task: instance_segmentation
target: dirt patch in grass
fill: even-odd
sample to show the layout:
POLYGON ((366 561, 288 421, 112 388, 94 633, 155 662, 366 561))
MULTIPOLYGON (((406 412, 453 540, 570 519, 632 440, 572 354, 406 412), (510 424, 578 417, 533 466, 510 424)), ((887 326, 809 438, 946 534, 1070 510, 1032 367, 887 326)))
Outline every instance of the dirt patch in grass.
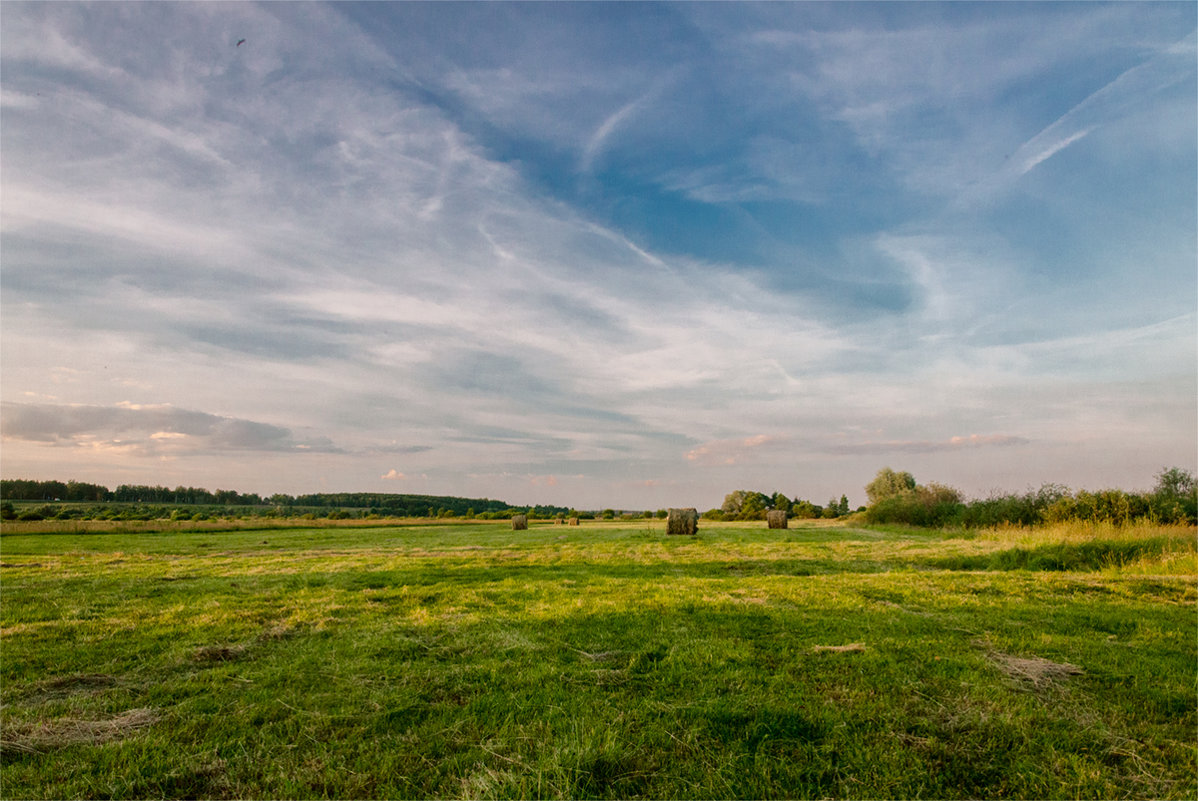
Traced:
POLYGON ((296 624, 288 622, 279 622, 261 631, 257 638, 260 642, 285 640, 297 636, 302 633, 301 627, 296 624))
POLYGON ((1038 689, 1047 687, 1066 678, 1085 673, 1081 667, 1068 663, 1062 663, 1038 657, 1020 657, 991 650, 988 654, 988 659, 1010 678, 1038 689))
POLYGON ((202 663, 225 662, 234 661, 243 657, 248 649, 243 645, 215 645, 199 647, 192 655, 192 661, 202 663))
POLYGON ((60 718, 45 722, 27 723, 5 726, 0 744, 0 750, 11 752, 33 753, 82 744, 96 745, 124 739, 137 731, 153 724, 160 718, 155 710, 147 708, 130 709, 109 719, 87 720, 71 718, 60 718))
POLYGON ((35 687, 35 694, 44 698, 58 698, 81 693, 94 693, 122 685, 124 682, 114 676, 103 674, 79 673, 50 678, 38 683, 35 687))

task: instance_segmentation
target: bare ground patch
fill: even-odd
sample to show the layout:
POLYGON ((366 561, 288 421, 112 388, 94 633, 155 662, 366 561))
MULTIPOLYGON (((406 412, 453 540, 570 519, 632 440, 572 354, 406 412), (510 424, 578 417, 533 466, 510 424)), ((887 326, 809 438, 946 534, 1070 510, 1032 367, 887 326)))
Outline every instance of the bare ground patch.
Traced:
POLYGON ((192 654, 192 661, 202 663, 225 662, 234 661, 243 657, 248 649, 243 645, 214 645, 200 647, 192 654))
POLYGON ((45 698, 55 698, 84 693, 93 693, 124 685, 124 681, 114 676, 106 674, 82 673, 76 673, 43 680, 35 685, 35 693, 45 698))

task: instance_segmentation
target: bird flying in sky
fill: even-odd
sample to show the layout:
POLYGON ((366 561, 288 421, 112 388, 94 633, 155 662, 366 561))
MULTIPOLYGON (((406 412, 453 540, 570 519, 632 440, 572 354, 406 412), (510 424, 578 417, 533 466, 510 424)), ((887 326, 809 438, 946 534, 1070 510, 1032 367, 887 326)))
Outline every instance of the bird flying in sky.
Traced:
POLYGON ((237 47, 239 47, 244 43, 246 42, 246 38, 241 38, 236 44, 237 47))

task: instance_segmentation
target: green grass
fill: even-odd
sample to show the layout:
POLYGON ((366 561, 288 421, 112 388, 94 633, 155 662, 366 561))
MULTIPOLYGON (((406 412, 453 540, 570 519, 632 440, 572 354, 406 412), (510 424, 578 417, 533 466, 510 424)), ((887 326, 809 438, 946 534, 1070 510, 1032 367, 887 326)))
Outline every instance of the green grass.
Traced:
POLYGON ((1194 529, 1144 526, 950 532, 813 524, 771 531, 760 524, 702 524, 698 538, 667 538, 662 522, 625 524, 537 525, 525 533, 488 523, 375 528, 31 534, 13 525, 0 536, 0 794, 5 798, 249 797, 970 798, 1194 798, 1198 793, 1195 757, 1198 573, 1194 529))

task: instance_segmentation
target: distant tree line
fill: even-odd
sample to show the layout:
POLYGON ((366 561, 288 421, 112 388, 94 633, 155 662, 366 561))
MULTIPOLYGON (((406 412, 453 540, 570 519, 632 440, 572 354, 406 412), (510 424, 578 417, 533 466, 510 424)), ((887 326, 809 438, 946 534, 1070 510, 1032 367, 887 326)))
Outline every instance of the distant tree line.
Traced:
POLYGON ((65 482, 57 481, 7 480, 0 480, 0 497, 6 500, 41 501, 100 502, 112 500, 112 492, 105 486, 74 481, 65 482))
MULTIPOLYGON (((135 485, 120 485, 114 491, 100 485, 73 481, 40 481, 7 479, 0 481, 0 496, 6 503, 3 516, 10 519, 17 514, 12 501, 75 504, 97 503, 122 505, 130 507, 118 510, 102 508, 52 507, 24 511, 28 517, 111 517, 118 514, 126 519, 180 518, 178 507, 223 507, 231 513, 240 507, 241 513, 268 516, 407 517, 503 519, 520 513, 538 519, 581 514, 565 507, 541 505, 514 507, 504 501, 444 496, 379 493, 320 493, 297 495, 275 494, 265 498, 258 494, 219 489, 213 492, 203 488, 135 485)), ((195 510, 188 516, 212 514, 210 510, 195 510)))
POLYGON ((0 497, 6 500, 74 502, 108 502, 154 504, 225 505, 255 506, 264 504, 262 497, 255 493, 244 494, 236 491, 218 489, 214 493, 202 488, 179 486, 173 489, 163 486, 131 485, 123 484, 112 490, 100 485, 74 481, 38 481, 15 479, 0 480, 0 497))
POLYGON ((994 494, 986 498, 965 501, 958 489, 935 483, 919 485, 910 473, 895 471, 888 467, 882 469, 865 489, 870 502, 865 511, 865 520, 877 523, 897 523, 928 527, 985 527, 1003 525, 1027 526, 1070 521, 1107 522, 1121 525, 1142 519, 1169 524, 1198 524, 1198 485, 1193 474, 1176 467, 1164 469, 1156 475, 1156 484, 1150 492, 1129 492, 1117 489, 1073 491, 1061 485, 1047 484, 1020 494, 994 494))

